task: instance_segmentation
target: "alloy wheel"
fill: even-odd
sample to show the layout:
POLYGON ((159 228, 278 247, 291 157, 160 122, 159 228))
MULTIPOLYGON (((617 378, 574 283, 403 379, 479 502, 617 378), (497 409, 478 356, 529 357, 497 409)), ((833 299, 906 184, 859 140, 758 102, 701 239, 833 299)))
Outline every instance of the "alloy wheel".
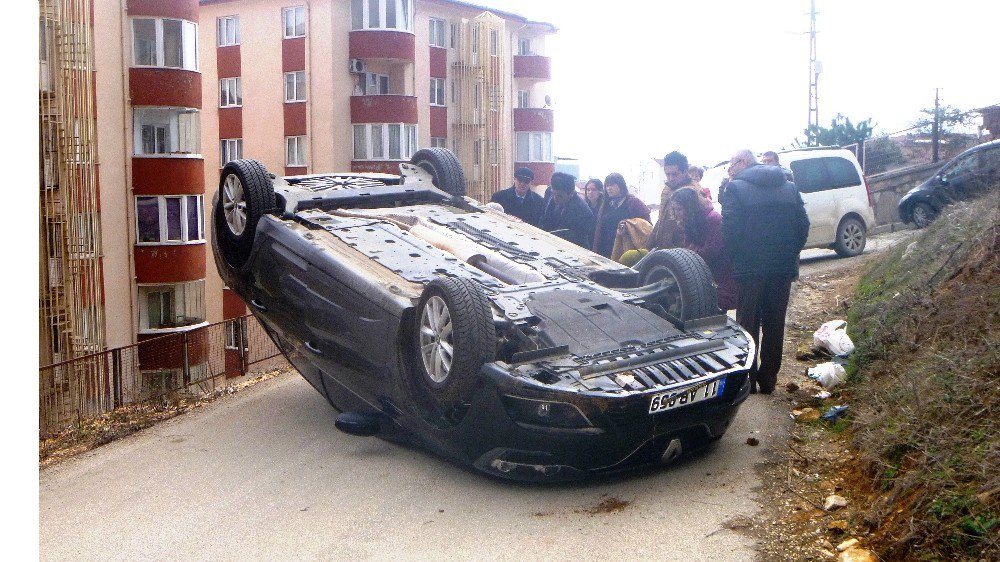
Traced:
POLYGON ((860 252, 864 244, 864 233, 861 227, 857 223, 851 222, 845 225, 842 236, 843 242, 843 246, 851 252, 860 252))
POLYGON ((430 378, 434 383, 441 384, 448 378, 451 368, 453 357, 453 327, 451 317, 446 302, 439 296, 433 295, 426 302, 420 319, 420 350, 424 368, 430 378))
POLYGON ((225 218, 229 229, 231 233, 237 236, 242 234, 246 226, 247 220, 247 213, 245 195, 243 186, 238 177, 234 174, 229 174, 226 179, 223 186, 222 201, 225 218))

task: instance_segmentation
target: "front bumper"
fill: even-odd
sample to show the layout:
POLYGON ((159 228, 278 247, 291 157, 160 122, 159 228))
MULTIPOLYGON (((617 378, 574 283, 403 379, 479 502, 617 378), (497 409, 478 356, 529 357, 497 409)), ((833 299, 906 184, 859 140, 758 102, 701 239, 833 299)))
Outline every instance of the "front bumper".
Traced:
MULTIPOLYGON (((579 479, 591 475, 621 471, 645 465, 669 462, 681 454, 700 448, 721 437, 750 391, 747 371, 738 371, 726 375, 725 389, 720 396, 656 414, 648 414, 652 393, 615 397, 576 396, 571 402, 579 407, 592 422, 593 427, 566 429, 525 424, 512 419, 503 405, 501 388, 490 385, 482 386, 469 414, 449 440, 456 448, 453 453, 479 470, 501 478, 524 481, 554 481, 579 479)), ((547 399, 568 400, 556 393, 547 399)))

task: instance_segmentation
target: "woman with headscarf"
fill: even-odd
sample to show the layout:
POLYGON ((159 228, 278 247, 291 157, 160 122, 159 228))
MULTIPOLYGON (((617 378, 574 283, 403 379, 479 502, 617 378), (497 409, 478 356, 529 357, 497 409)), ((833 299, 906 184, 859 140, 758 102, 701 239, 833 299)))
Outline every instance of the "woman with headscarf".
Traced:
POLYGON ((604 180, 605 198, 597 214, 593 251, 607 257, 612 255, 616 235, 621 222, 629 219, 638 218, 650 221, 650 212, 647 206, 636 197, 630 194, 623 176, 619 173, 612 173, 604 180))
POLYGON ((683 227, 686 248, 695 252, 707 263, 717 286, 718 305, 723 311, 735 308, 736 304, 737 287, 734 279, 722 231, 722 215, 712 207, 707 207, 703 204, 704 198, 691 186, 677 189, 670 197, 671 211, 683 227))

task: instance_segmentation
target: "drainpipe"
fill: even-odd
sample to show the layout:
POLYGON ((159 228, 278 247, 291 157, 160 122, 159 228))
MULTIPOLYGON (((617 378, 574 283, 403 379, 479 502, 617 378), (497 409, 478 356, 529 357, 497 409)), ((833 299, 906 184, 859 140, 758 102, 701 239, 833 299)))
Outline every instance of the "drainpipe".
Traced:
POLYGON ((134 259, 135 224, 133 187, 131 179, 132 157, 134 150, 132 146, 132 115, 130 115, 131 103, 129 88, 128 73, 131 57, 131 33, 128 25, 127 0, 121 0, 120 4, 121 10, 120 27, 122 63, 121 68, 123 101, 122 105, 123 119, 123 127, 122 132, 123 142, 125 182, 129 189, 124 190, 127 222, 126 228, 128 239, 127 250, 128 267, 130 283, 130 299, 128 309, 129 322, 132 327, 132 333, 129 340, 133 343, 137 342, 138 326, 136 315, 137 297, 136 273, 134 259))
MULTIPOLYGON (((312 71, 311 42, 314 27, 313 29, 312 23, 313 17, 311 0, 306 0, 307 14, 306 22, 307 26, 306 42, 305 49, 306 67, 308 78, 307 121, 308 157, 308 166, 312 168, 308 173, 315 173, 316 169, 315 164, 315 154, 313 134, 314 134, 313 121, 313 105, 315 102, 314 91, 314 85, 315 77, 312 71)), ((331 5, 331 14, 334 11, 331 5)))

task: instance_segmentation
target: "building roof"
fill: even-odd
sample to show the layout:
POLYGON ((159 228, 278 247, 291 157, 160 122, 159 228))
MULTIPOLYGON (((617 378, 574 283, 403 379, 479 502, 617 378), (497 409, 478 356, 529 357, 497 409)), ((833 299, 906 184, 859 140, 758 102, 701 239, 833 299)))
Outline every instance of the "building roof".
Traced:
MULTIPOLYGON (((444 5, 452 5, 491 12, 503 17, 520 21, 527 25, 538 26, 546 29, 547 33, 555 33, 557 29, 552 23, 530 20, 521 15, 505 11, 479 4, 457 0, 417 0, 415 1, 432 3, 444 5)), ((207 5, 240 1, 238 0, 199 0, 199 5, 207 5)))

